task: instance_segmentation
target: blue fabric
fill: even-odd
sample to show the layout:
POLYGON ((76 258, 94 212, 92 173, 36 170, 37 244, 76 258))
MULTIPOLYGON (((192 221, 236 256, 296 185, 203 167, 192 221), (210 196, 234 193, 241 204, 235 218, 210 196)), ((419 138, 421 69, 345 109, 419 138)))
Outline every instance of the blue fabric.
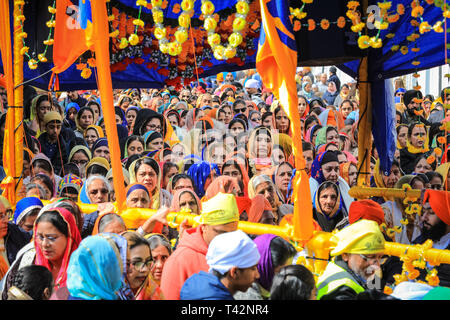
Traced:
POLYGON ((131 186, 128 191, 126 195, 127 198, 133 191, 138 190, 142 190, 146 191, 146 193, 150 196, 148 189, 144 185, 140 184, 135 184, 131 186))
POLYGON ((67 271, 67 287, 71 296, 75 298, 90 300, 118 300, 117 291, 122 287, 122 278, 123 274, 121 271, 119 259, 116 252, 111 245, 111 243, 101 235, 97 235, 88 237, 82 241, 77 249, 72 254, 67 271))
POLYGON ((91 202, 87 193, 86 183, 85 185, 84 183, 81 189, 80 188, 79 198, 80 202, 86 204, 91 204, 91 202))
POLYGON ((25 216, 27 214, 36 208, 40 208, 44 207, 42 202, 39 198, 35 197, 26 197, 19 200, 16 204, 16 208, 14 213, 13 222, 17 225, 25 216))
POLYGON ((180 294, 180 300, 234 300, 233 297, 228 290, 220 281, 217 276, 210 273, 206 273, 205 271, 201 271, 198 273, 193 275, 186 280, 181 289, 180 294))
POLYGON ((198 197, 201 198, 203 197, 206 191, 204 187, 206 180, 211 174, 211 170, 215 170, 217 176, 220 176, 220 172, 217 165, 215 164, 204 161, 200 161, 192 164, 189 168, 187 173, 192 179, 194 181, 195 191, 198 197))

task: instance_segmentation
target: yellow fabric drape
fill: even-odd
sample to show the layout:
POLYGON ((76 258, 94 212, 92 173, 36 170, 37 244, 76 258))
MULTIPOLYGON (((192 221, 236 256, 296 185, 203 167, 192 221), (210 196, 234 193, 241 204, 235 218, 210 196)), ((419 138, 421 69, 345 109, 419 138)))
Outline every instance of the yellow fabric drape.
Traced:
POLYGON ((93 38, 91 39, 94 43, 98 74, 98 86, 100 93, 106 133, 108 138, 108 143, 111 156, 111 165, 113 172, 113 182, 119 213, 121 213, 124 204, 126 200, 125 193, 124 178, 122 169, 122 165, 120 160, 121 154, 115 119, 115 114, 111 76, 109 52, 109 39, 108 24, 106 6, 106 2, 104 1, 91 1, 93 28, 93 38))
POLYGON ((13 17, 14 15, 14 30, 13 34, 14 40, 14 53, 11 48, 10 15, 9 1, 2 1, 0 4, 0 49, 2 53, 2 59, 6 78, 8 102, 9 107, 7 113, 5 126, 3 154, 3 160, 6 177, 1 184, 4 189, 3 195, 9 200, 13 207, 15 207, 16 200, 16 190, 21 189, 22 181, 17 178, 23 172, 23 126, 22 128, 23 113, 22 109, 23 103, 23 87, 19 86, 16 90, 14 87, 20 85, 23 80, 23 57, 20 53, 23 44, 19 35, 22 31, 20 21, 15 18, 22 14, 22 5, 14 1, 13 17))

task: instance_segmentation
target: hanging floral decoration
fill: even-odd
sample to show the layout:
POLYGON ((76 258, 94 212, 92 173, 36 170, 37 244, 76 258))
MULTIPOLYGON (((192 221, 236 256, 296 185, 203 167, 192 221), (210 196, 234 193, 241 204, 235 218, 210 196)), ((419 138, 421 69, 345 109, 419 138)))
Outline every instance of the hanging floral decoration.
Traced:
POLYGON ((167 1, 141 1, 135 2, 139 9, 134 9, 126 6, 117 1, 112 0, 107 6, 110 18, 111 56, 111 72, 125 70, 131 63, 144 64, 147 68, 154 69, 167 78, 165 83, 176 87, 197 80, 197 72, 200 76, 206 67, 211 67, 214 59, 241 66, 245 64, 248 56, 253 56, 256 52, 260 27, 259 2, 255 0, 243 0, 237 1, 235 6, 216 12, 212 1, 202 0, 201 15, 194 19, 194 0, 184 1, 171 8, 167 8, 167 1), (139 43, 130 46, 129 38, 131 34, 136 34, 139 38, 139 43), (171 10, 179 19, 165 19, 167 10, 171 10), (136 16, 145 24, 134 22, 136 16), (207 31, 205 25, 210 29, 207 31))
MULTIPOLYGON (((49 61, 46 56, 49 46, 53 45, 54 41, 52 37, 53 30, 55 26, 55 18, 56 10, 55 6, 56 4, 56 0, 54 0, 52 5, 48 7, 48 11, 51 15, 50 20, 46 21, 46 25, 49 29, 49 33, 46 40, 43 41, 44 46, 45 45, 43 53, 38 53, 34 52, 30 54, 29 51, 30 48, 26 45, 27 32, 24 32, 24 28, 25 16, 22 14, 18 15, 16 18, 21 25, 21 32, 19 36, 23 43, 23 46, 20 52, 21 55, 25 56, 28 60, 28 67, 32 70, 37 69, 39 63, 45 63, 49 61)), ((15 1, 15 5, 16 4, 20 5, 22 10, 25 5, 25 1, 15 1)))

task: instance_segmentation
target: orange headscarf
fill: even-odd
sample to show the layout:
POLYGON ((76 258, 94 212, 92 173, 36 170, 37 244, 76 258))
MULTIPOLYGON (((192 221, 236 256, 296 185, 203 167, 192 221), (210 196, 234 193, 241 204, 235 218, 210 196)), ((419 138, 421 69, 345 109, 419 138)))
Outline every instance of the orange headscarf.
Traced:
POLYGON ((177 190, 174 195, 172 199, 171 208, 170 207, 171 212, 177 212, 181 211, 180 204, 180 198, 183 193, 188 192, 193 196, 196 201, 200 213, 201 209, 201 201, 193 190, 185 188, 182 189, 178 190, 177 190))
POLYGON ((233 177, 227 176, 223 176, 223 175, 214 179, 214 180, 208 187, 202 200, 203 201, 209 200, 220 192, 225 193, 231 193, 235 190, 240 190, 240 188, 237 179, 233 177))
POLYGON ((259 194, 258 193, 251 201, 251 205, 250 209, 248 213, 248 222, 250 222, 259 223, 264 211, 272 211, 272 207, 269 202, 263 195, 259 194))

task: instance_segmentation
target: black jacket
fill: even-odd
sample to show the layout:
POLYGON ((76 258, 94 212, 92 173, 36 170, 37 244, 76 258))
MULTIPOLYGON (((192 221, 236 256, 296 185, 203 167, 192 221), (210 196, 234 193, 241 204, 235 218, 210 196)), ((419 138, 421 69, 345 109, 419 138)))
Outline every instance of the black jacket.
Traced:
POLYGON ((8 228, 6 236, 4 238, 4 243, 8 259, 10 265, 15 261, 17 253, 27 244, 29 243, 32 237, 32 232, 27 232, 22 229, 12 222, 8 222, 8 228))

